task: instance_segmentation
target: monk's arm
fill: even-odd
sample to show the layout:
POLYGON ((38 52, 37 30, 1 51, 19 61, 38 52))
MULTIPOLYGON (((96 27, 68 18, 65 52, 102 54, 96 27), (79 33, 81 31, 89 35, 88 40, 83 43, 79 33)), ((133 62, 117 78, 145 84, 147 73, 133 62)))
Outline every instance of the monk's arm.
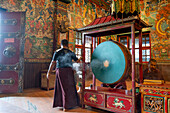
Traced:
POLYGON ((47 74, 47 78, 49 78, 50 74, 51 73, 53 69, 56 64, 56 61, 51 61, 47 74))

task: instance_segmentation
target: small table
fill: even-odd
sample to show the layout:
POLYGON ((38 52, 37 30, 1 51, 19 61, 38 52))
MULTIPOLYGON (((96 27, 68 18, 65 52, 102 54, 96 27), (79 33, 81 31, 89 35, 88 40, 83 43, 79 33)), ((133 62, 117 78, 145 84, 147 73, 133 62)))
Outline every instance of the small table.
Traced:
POLYGON ((54 89, 56 77, 56 75, 55 70, 54 72, 53 70, 51 74, 50 72, 49 81, 47 81, 47 76, 46 78, 47 72, 49 70, 42 70, 41 73, 41 87, 42 89, 51 90, 49 89, 54 89))

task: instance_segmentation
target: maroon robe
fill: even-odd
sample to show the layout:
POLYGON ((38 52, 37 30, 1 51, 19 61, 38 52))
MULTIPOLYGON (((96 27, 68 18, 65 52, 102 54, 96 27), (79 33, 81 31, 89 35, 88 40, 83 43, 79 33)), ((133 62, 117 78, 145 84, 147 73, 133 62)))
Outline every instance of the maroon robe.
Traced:
POLYGON ((66 68, 57 68, 56 71, 56 82, 55 87, 54 100, 53 107, 63 107, 65 109, 69 109, 75 107, 79 105, 79 98, 77 93, 76 86, 74 78, 74 74, 72 68, 70 67, 66 68))

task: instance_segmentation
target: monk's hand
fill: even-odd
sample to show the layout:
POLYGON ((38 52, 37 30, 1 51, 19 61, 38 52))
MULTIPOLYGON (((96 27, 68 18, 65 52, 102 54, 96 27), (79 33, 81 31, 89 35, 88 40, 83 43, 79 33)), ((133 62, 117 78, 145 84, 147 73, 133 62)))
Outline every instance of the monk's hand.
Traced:
POLYGON ((50 73, 48 71, 46 76, 47 78, 48 79, 49 79, 50 73))
POLYGON ((46 76, 47 78, 47 91, 49 91, 49 79, 50 73, 48 71, 46 76))

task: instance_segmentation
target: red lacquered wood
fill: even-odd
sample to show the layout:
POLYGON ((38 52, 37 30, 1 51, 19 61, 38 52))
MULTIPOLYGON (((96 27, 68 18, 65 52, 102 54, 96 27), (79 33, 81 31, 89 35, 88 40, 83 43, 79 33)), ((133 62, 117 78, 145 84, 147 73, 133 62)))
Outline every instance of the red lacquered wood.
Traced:
POLYGON ((132 94, 133 98, 132 105, 133 108, 132 113, 135 113, 135 92, 136 94, 135 85, 135 32, 134 23, 131 27, 131 29, 132 35, 131 33, 132 41, 132 94))
POLYGON ((142 31, 140 29, 139 34, 139 69, 140 83, 144 82, 142 81, 143 79, 143 75, 142 62, 142 31))
POLYGON ((82 55, 83 59, 82 57, 83 64, 82 77, 82 108, 85 108, 84 100, 84 96, 85 82, 85 43, 86 41, 85 34, 82 34, 83 39, 82 37, 83 51, 83 55, 82 53, 83 57, 82 55))
MULTIPOLYGON (((132 93, 127 91, 128 92, 121 90, 115 90, 111 88, 112 89, 103 89, 99 88, 90 90, 84 89, 85 87, 85 67, 84 65, 83 72, 83 81, 82 79, 83 84, 83 88, 82 99, 84 99, 84 94, 88 92, 89 93, 95 93, 96 95, 100 94, 104 94, 103 99, 104 97, 102 106, 92 103, 88 103, 83 101, 83 105, 87 105, 102 109, 114 112, 121 113, 126 113, 131 112, 135 113, 135 105, 136 100, 135 99, 136 95, 135 86, 135 46, 134 48, 135 40, 135 31, 139 31, 143 29, 141 28, 148 27, 152 27, 148 25, 143 21, 137 17, 131 17, 133 18, 129 18, 123 19, 123 24, 121 19, 114 21, 106 23, 103 23, 99 25, 98 24, 89 26, 87 26, 83 28, 78 29, 78 31, 83 33, 83 53, 83 57, 85 57, 85 35, 87 35, 93 37, 97 37, 111 35, 124 33, 131 32, 132 42, 133 43, 132 48, 132 74, 132 93), (107 97, 108 95, 115 96, 110 98, 115 99, 114 97, 118 98, 118 100, 130 98, 129 99, 133 100, 131 101, 132 109, 129 110, 131 111, 123 111, 124 108, 120 108, 119 110, 119 106, 118 106, 114 108, 113 107, 109 108, 107 106, 108 99, 107 97)), ((83 58, 83 61, 85 61, 85 58, 83 58)), ((94 100, 96 99, 94 95, 94 100)), ((93 82, 94 84, 96 83, 94 82, 93 82)), ((93 101, 93 98, 92 99, 93 101)))
MULTIPOLYGON (((169 106, 168 105, 168 99, 170 102, 169 98, 170 100, 170 85, 168 84, 159 84, 161 85, 157 84, 141 84, 140 88, 141 96, 141 107, 142 113, 148 113, 153 112, 148 110, 145 108, 145 104, 146 98, 145 100, 144 96, 147 96, 147 98, 156 98, 156 100, 160 98, 164 99, 163 100, 162 108, 157 108, 159 109, 163 109, 163 112, 165 113, 169 113, 168 109, 170 110, 169 106)), ((160 111, 156 111, 154 112, 158 112, 160 111)))
MULTIPOLYGON (((93 90, 95 90, 96 84, 96 78, 94 74, 93 75, 93 90)), ((94 36, 93 39, 93 52, 96 47, 96 40, 94 36)))

